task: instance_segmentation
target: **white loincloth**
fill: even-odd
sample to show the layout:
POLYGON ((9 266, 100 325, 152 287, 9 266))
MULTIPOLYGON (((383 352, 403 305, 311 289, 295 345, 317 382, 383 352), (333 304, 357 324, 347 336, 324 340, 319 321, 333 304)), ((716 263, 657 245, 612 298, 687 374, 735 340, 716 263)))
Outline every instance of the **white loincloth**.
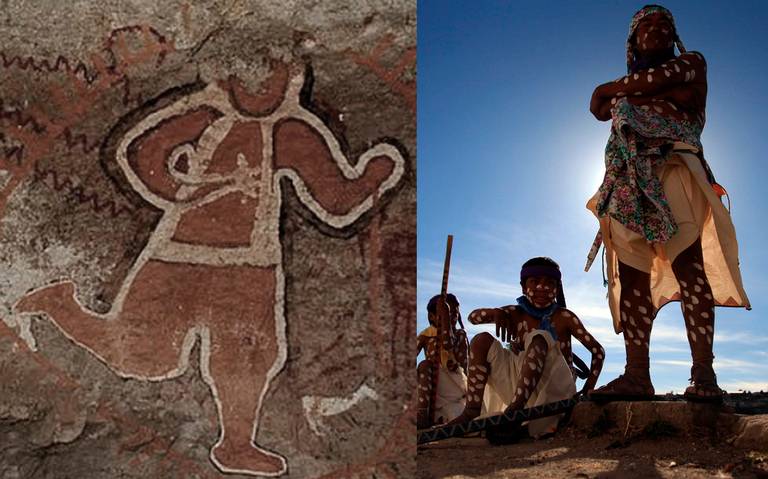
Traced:
MULTIPOLYGON (((513 399, 526 352, 517 353, 503 347, 502 342, 494 341, 489 351, 487 359, 491 368, 484 394, 481 417, 502 413, 513 399)), ((530 332, 523 338, 526 350, 536 335, 540 335, 547 341, 548 349, 544 362, 544 368, 539 382, 525 406, 527 408, 570 398, 577 392, 572 373, 559 348, 549 332, 537 329, 530 332)), ((542 418, 528 422, 529 435, 536 437, 556 431, 558 421, 563 414, 542 418)))
POLYGON ((465 400, 467 379, 462 369, 459 366, 456 371, 451 371, 444 367, 440 367, 439 372, 436 400, 435 419, 438 424, 447 422, 457 417, 463 412, 465 405, 465 400))

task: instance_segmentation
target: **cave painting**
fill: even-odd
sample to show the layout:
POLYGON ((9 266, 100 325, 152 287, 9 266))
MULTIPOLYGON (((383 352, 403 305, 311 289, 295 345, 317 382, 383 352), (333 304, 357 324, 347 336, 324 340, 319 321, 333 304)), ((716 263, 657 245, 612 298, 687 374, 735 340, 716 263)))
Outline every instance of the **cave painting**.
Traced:
POLYGON ((380 142, 366 151, 352 164, 327 126, 299 102, 305 82, 305 72, 279 65, 257 94, 251 94, 235 79, 213 83, 143 117, 119 140, 115 159, 131 187, 147 201, 163 211, 161 219, 125 279, 108 313, 98 314, 85 308, 76 298, 76 286, 69 280, 31 291, 14 308, 21 313, 46 313, 67 337, 102 360, 120 376, 155 381, 178 376, 185 371, 193 345, 200 339, 202 374, 214 394, 221 433, 210 453, 211 459, 222 472, 274 476, 287 472, 285 457, 254 444, 262 403, 270 383, 285 363, 287 349, 283 308, 284 286, 279 228, 281 178, 291 180, 299 199, 323 224, 343 229, 371 209, 378 197, 398 184, 404 172, 404 159, 395 146, 380 142))

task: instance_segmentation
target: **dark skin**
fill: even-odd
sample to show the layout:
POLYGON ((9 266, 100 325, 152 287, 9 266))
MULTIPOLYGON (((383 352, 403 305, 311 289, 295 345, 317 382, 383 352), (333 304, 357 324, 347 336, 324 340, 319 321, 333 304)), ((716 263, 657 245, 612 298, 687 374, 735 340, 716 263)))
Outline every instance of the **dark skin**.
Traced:
MULTIPOLYGON (((456 361, 449 360, 447 366, 449 370, 454 371, 460 366, 466 373, 467 353, 467 345, 466 332, 456 328, 458 320, 459 310, 459 305, 454 305, 452 309, 447 303, 438 302, 435 314, 431 313, 428 314, 430 324, 436 326, 443 331, 450 331, 449 336, 450 345, 447 350, 453 351, 456 361), (438 318, 445 318, 442 322, 438 318), (450 317, 450 321, 446 320, 450 317)), ((418 335, 417 340, 417 357, 423 349, 427 361, 435 361, 439 353, 437 337, 430 337, 418 335)))
MULTIPOLYGON (((588 333, 584 325, 572 311, 561 307, 552 317, 551 320, 558 338, 558 345, 569 366, 573 369, 573 360, 571 344, 571 339, 575 337, 592 355, 591 370, 581 392, 586 393, 594 388, 604 361, 605 351, 592 335, 588 333)), ((513 347, 520 351, 523 337, 525 332, 540 328, 539 320, 527 314, 522 310, 513 305, 497 308, 478 309, 472 312, 468 319, 472 324, 496 324, 496 336, 503 342, 509 341, 513 343, 513 347)), ((539 284, 548 284, 554 289, 557 283, 554 279, 546 277, 531 277, 526 279, 523 290, 534 289, 539 284)))
POLYGON ((653 66, 599 86, 594 90, 590 104, 590 110, 599 121, 607 121, 611 119, 610 109, 617 99, 624 97, 632 104, 654 110, 661 115, 678 120, 692 121, 704 118, 707 91, 706 66, 703 56, 695 52, 687 52, 677 57, 668 58, 666 53, 674 40, 673 28, 665 16, 659 13, 646 16, 639 22, 635 35, 635 54, 653 66))
MULTIPOLYGON (((600 121, 612 120, 611 109, 619 99, 626 98, 629 103, 649 112, 674 120, 704 123, 707 91, 706 64, 702 55, 696 52, 687 52, 675 57, 669 55, 675 39, 674 27, 662 13, 655 13, 645 17, 638 23, 633 40, 635 56, 648 67, 599 86, 594 90, 590 104, 590 111, 600 121)), ((650 297, 650 275, 630 267, 620 262, 619 268, 623 302, 636 300, 628 292, 637 290, 639 298, 650 297)), ((688 249, 679 255, 673 263, 673 270, 682 290, 698 277, 696 269, 692 267, 696 253, 702 251, 699 238, 688 249)), ((653 392, 647 367, 627 371, 627 375, 634 375, 633 381, 648 394, 653 392)), ((712 396, 720 394, 719 388, 693 385, 686 390, 704 396, 712 396)), ((625 337, 625 341, 641 342, 647 356, 648 341, 625 337)))

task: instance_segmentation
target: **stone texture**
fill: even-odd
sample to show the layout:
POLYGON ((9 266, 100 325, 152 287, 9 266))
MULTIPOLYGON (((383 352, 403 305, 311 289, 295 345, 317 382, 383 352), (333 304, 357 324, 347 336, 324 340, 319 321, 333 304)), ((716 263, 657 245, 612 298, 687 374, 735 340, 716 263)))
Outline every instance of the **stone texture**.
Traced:
MULTIPOLYGON (((280 64, 304 76, 300 103, 338 143, 338 150, 354 166, 359 157, 377 145, 392 145, 404 160, 403 175, 359 219, 336 228, 312 211, 290 180, 281 180, 279 243, 285 282, 283 302, 287 345, 286 363, 266 389, 255 442, 287 458, 287 477, 414 477, 412 339, 415 329, 415 1, 276 2, 218 1, 156 3, 137 0, 75 3, 9 1, 0 10, 0 426, 0 477, 38 478, 187 477, 247 477, 236 473, 225 474, 209 457, 222 429, 216 401, 206 376, 204 333, 195 337, 187 364, 176 377, 162 381, 117 374, 116 363, 101 359, 59 328, 65 323, 48 314, 23 315, 12 308, 30 292, 65 279, 76 286, 78 304, 95 314, 111 312, 129 273, 156 232, 164 214, 136 190, 116 161, 121 139, 144 120, 212 85, 230 85, 233 79, 257 97, 280 64)), ((115 346, 114 355, 129 354, 115 346)))

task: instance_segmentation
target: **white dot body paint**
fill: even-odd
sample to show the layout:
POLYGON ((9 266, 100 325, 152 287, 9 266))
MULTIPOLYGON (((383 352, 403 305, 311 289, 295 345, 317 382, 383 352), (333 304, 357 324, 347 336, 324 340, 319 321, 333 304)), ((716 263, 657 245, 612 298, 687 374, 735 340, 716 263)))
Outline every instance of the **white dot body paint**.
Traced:
POLYGON ((706 328, 706 329, 709 333, 713 333, 713 327, 711 325, 707 325, 706 328))
POLYGON ((636 80, 639 78, 639 74, 635 73, 634 75, 633 73, 633 79, 636 80))
POLYGON ((625 311, 621 311, 620 314, 621 320, 625 322, 627 321, 627 315, 625 311))
POLYGON ((578 329, 577 329, 576 333, 579 334, 583 334, 584 332, 584 330, 580 328, 578 329))
POLYGON ((693 295, 691 297, 691 301, 694 305, 699 304, 699 300, 697 296, 693 295))
POLYGON ((592 348, 592 353, 595 354, 597 353, 597 348, 592 348))
POLYGON ((693 263, 693 267, 701 271, 703 271, 703 266, 699 263, 693 263))
POLYGON ((654 68, 650 68, 648 71, 650 73, 652 73, 656 70, 654 68))
POLYGON ((480 374, 479 374, 476 376, 478 381, 483 381, 485 380, 485 376, 480 374))
POLYGON ((626 331, 627 335, 630 339, 634 338, 634 334, 633 334, 632 330, 628 329, 626 331))
POLYGON ((625 77, 624 78, 624 84, 628 84, 629 80, 629 77, 627 76, 625 77))
POLYGON ((641 292, 639 290, 635 289, 633 289, 633 294, 638 297, 641 296, 641 292))
POLYGON ((639 339, 634 339, 633 341, 635 345, 639 346, 643 344, 642 343, 639 339))
POLYGON ((634 92, 634 95, 637 96, 641 96, 642 94, 642 92, 641 91, 638 91, 634 92))
POLYGON ((643 306, 638 306, 638 311, 642 314, 647 314, 647 308, 643 306))
POLYGON ((485 373, 487 373, 487 368, 485 366, 479 365, 478 364, 477 369, 485 373))
POLYGON ((702 289, 700 285, 694 285, 694 291, 698 293, 702 291, 702 289))
POLYGON ((629 318, 629 322, 632 326, 636 327, 637 325, 635 321, 634 317, 630 316, 629 318))
POLYGON ((611 100, 611 104, 614 105, 616 104, 617 100, 616 96, 615 98, 614 96, 611 100))
POLYGON ((688 317, 688 321, 691 326, 695 326, 695 322, 693 318, 694 317, 688 317))
POLYGON ((626 95, 626 93, 622 91, 618 92, 617 92, 616 96, 618 97, 622 97, 626 95))
POLYGON ((696 335, 693 331, 689 331, 689 335, 694 343, 695 341, 696 343, 697 339, 696 335))
POLYGON ((526 377, 522 378, 524 379, 524 383, 527 387, 530 383, 530 382, 528 378, 526 377))
POLYGON ((481 398, 477 395, 473 395, 472 397, 475 403, 476 402, 480 402, 481 400, 481 398))
POLYGON ((652 322, 650 318, 651 317, 643 316, 642 318, 645 323, 650 325, 652 322))
POLYGON ((692 311, 694 308, 692 304, 686 304, 686 308, 692 311))
POLYGON ((699 277, 698 276, 696 280, 700 285, 704 285, 705 284, 705 280, 703 278, 699 277))
POLYGON ((710 316, 711 315, 707 312, 703 312, 700 314, 702 318, 708 319, 710 316))
POLYGON ((698 329, 699 333, 703 335, 706 334, 706 331, 704 327, 698 327, 698 329))
POLYGON ((706 293, 704 296, 706 299, 711 300, 713 299, 713 297, 710 293, 706 293))
POLYGON ((631 303, 627 300, 624 300, 623 302, 624 306, 628 308, 631 307, 631 303))
POLYGON ((425 402, 425 399, 423 397, 420 397, 418 398, 419 402, 423 402, 421 403, 425 402))
POLYGON ((639 338, 641 338, 641 339, 645 337, 645 335, 643 331, 642 330, 638 330, 637 333, 639 338))
POLYGON ((585 341, 591 341, 591 339, 590 335, 586 334, 588 335, 585 335, 585 341))
POLYGON ((689 297, 690 295, 690 294, 687 290, 683 290, 683 296, 685 297, 689 297))
POLYGON ((517 396, 518 395, 521 395, 523 391, 521 387, 520 389, 519 386, 516 391, 517 396))
POLYGON ((475 387, 474 386, 470 384, 468 387, 468 392, 470 392, 470 393, 475 391, 475 387))
POLYGON ((669 102, 666 103, 675 111, 678 111, 678 109, 673 103, 669 102))
POLYGON ((654 105, 653 108, 657 113, 662 113, 663 111, 663 109, 661 107, 654 105))
POLYGON ((676 72, 679 73, 680 73, 680 69, 678 65, 676 64, 673 65, 673 66, 676 72))
POLYGON ((603 354, 597 354, 597 358, 602 360, 604 358, 603 354))
POLYGON ((679 280, 679 284, 683 287, 687 287, 687 282, 681 280, 680 282, 679 280))
POLYGON ((706 337, 708 344, 712 345, 712 336, 708 335, 706 337))
POLYGON ((684 59, 681 58, 681 61, 687 65, 690 65, 690 62, 688 60, 684 59))
POLYGON ((534 369, 536 369, 536 364, 533 362, 528 362, 528 364, 529 368, 533 370, 534 369))
POLYGON ((629 345, 629 341, 628 340, 624 340, 625 346, 628 346, 629 345))
POLYGON ((653 76, 650 74, 648 74, 647 77, 647 81, 648 83, 652 83, 653 81, 653 76))
POLYGON ((643 105, 639 108, 644 111, 647 111, 651 108, 647 105, 643 105))

